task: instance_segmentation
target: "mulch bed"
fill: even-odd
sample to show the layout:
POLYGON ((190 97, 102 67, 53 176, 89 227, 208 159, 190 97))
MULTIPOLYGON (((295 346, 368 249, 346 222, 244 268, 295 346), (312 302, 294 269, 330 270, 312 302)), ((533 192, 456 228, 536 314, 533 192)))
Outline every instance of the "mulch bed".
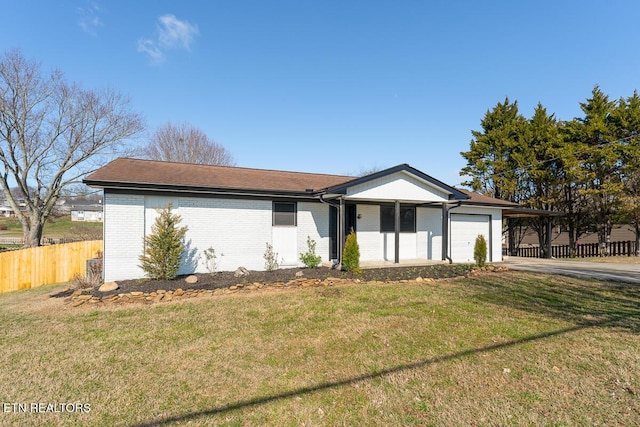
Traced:
MULTIPOLYGON (((262 283, 284 283, 301 278, 295 274, 301 272, 303 278, 324 280, 330 278, 350 279, 364 281, 370 281, 391 282, 405 280, 413 280, 419 277, 437 279, 463 276, 469 274, 473 269, 473 265, 467 264, 438 264, 429 266, 409 267, 396 267, 365 269, 358 275, 324 267, 310 269, 302 268, 280 269, 271 272, 261 271, 250 271, 247 277, 235 277, 234 272, 218 272, 214 274, 196 274, 198 281, 194 284, 188 284, 185 280, 187 276, 181 276, 173 280, 158 280, 142 279, 117 281, 119 289, 109 292, 101 292, 96 289, 86 289, 81 293, 98 297, 107 297, 111 295, 134 292, 152 293, 158 290, 173 291, 180 289, 207 290, 223 289, 239 284, 262 283)), ((56 298, 65 298, 70 296, 75 290, 68 289, 50 296, 56 298)))

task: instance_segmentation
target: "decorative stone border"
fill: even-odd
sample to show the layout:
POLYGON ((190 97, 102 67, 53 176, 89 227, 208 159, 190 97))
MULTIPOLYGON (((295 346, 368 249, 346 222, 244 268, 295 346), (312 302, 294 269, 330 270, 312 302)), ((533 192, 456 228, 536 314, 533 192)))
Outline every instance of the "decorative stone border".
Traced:
MULTIPOLYGON (((382 285, 388 282, 376 281, 363 282, 359 279, 332 278, 322 280, 303 278, 296 279, 286 282, 262 283, 258 282, 250 283, 240 283, 226 288, 208 289, 193 289, 159 290, 149 293, 135 291, 104 296, 96 296, 84 294, 82 290, 75 290, 64 302, 72 307, 89 306, 123 305, 134 303, 151 304, 197 298, 213 297, 243 292, 244 293, 266 289, 275 289, 321 287, 329 287, 337 284, 352 283, 360 283, 372 285, 382 285)), ((467 277, 475 277, 485 271, 494 272, 507 271, 507 267, 496 267, 491 266, 483 268, 476 268, 469 273, 467 277)), ((392 283, 434 283, 436 279, 418 277, 416 279, 395 281, 392 283)))

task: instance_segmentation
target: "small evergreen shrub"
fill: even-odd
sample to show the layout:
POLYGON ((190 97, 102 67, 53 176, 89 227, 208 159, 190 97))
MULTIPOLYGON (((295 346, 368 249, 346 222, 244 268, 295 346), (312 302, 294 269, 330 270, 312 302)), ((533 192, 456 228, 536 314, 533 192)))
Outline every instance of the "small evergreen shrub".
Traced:
POLYGON ((484 267, 486 263, 487 255, 487 244, 486 240, 483 235, 478 235, 475 242, 474 249, 474 258, 476 265, 480 267, 484 267))
POLYGON ((265 270, 270 272, 275 270, 279 268, 280 264, 278 261, 278 254, 273 251, 272 245, 267 242, 266 245, 266 249, 263 257, 265 260, 265 270))
POLYGON ((300 259, 303 264, 308 268, 314 268, 318 266, 321 262, 321 256, 317 255, 315 251, 316 249, 316 242, 307 235, 307 244, 308 248, 306 253, 300 253, 300 259))
POLYGON ((359 247, 357 240, 356 234, 352 228, 346 240, 343 252, 342 267, 344 270, 358 274, 360 273, 359 260, 360 256, 359 247))
POLYGON ((145 248, 143 253, 139 258, 141 267, 149 278, 154 279, 161 279, 168 280, 173 279, 177 276, 183 254, 185 250, 184 237, 188 228, 179 226, 182 219, 179 215, 171 213, 172 204, 170 203, 164 208, 158 210, 159 214, 155 221, 150 234, 144 238, 145 248))

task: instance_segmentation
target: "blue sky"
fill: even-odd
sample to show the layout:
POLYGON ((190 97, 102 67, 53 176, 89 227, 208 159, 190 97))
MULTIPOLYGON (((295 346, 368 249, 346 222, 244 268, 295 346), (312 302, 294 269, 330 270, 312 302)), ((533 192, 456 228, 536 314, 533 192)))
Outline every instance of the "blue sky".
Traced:
POLYGON ((506 97, 518 101, 521 112, 529 117, 538 101, 563 120, 580 116, 579 103, 587 99, 596 83, 613 98, 630 95, 640 87, 640 2, 634 1, 409 1, 247 1, 111 1, 4 1, 0 29, 0 51, 19 47, 25 56, 62 70, 68 78, 90 88, 112 87, 131 97, 133 107, 146 117, 149 132, 168 121, 192 123, 234 153, 238 166, 343 174, 407 163, 454 186, 464 179, 458 175, 465 162, 459 153, 468 149, 472 130, 478 130, 484 113, 506 97))

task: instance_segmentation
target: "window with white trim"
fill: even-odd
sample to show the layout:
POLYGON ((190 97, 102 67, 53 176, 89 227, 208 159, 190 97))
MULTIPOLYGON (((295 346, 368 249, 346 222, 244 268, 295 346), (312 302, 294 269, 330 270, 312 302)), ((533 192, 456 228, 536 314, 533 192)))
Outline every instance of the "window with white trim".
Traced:
POLYGON ((297 226, 297 204, 294 202, 273 202, 273 207, 272 226, 297 226))
MULTIPOLYGON (((400 232, 405 232, 416 233, 416 208, 413 206, 400 206, 400 232)), ((380 232, 395 232, 395 206, 390 206, 382 205, 380 208, 380 232)))

